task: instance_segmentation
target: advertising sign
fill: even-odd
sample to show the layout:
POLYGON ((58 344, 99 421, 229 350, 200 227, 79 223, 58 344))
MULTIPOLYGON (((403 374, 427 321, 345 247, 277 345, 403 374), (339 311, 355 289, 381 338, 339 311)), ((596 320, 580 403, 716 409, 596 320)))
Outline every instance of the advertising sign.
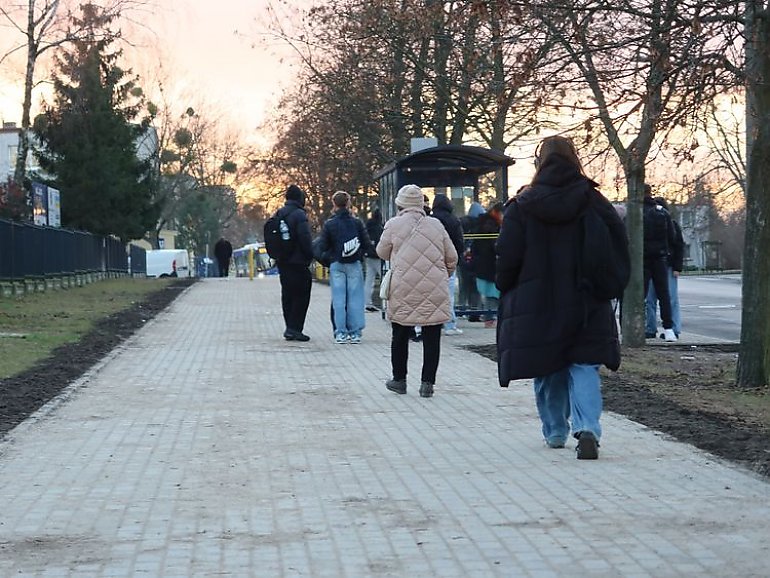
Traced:
POLYGON ((48 225, 52 227, 61 227, 61 216, 60 195, 60 191, 51 187, 47 187, 48 193, 48 225))
POLYGON ((33 218, 36 225, 48 225, 47 213, 48 197, 47 190, 47 186, 39 183, 32 183, 33 218))

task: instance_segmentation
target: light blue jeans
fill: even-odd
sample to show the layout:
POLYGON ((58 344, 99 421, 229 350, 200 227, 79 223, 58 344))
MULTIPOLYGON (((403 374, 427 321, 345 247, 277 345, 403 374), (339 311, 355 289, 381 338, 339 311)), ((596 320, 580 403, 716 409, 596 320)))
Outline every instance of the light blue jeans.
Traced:
POLYGON ((597 365, 581 364, 573 364, 561 370, 546 376, 533 379, 537 407, 542 425, 542 434, 548 443, 563 443, 569 435, 571 422, 573 435, 583 431, 591 431, 598 440, 601 436, 600 417, 602 410, 601 382, 597 365))
POLYGON ((448 279, 449 298, 451 319, 443 325, 444 330, 456 329, 457 323, 457 319, 455 313, 455 292, 457 281, 457 274, 455 270, 448 279))
MULTIPOLYGON (((679 336, 681 332, 681 316, 678 295, 678 278, 674 276, 672 267, 668 267, 668 283, 671 305, 673 329, 674 333, 679 336)), ((646 306, 646 328, 645 330, 647 334, 655 334, 657 330, 657 317, 658 301, 656 292, 652 283, 650 283, 646 296, 645 304, 646 306)))
POLYGON ((375 279, 377 276, 381 276, 382 261, 378 258, 373 258, 367 257, 365 260, 366 267, 365 284, 364 290, 365 304, 367 306, 373 305, 373 291, 375 279))
POLYGON ((330 282, 335 325, 335 337, 339 336, 360 337, 365 326, 364 299, 364 285, 363 270, 361 262, 347 263, 333 262, 330 267, 330 282))

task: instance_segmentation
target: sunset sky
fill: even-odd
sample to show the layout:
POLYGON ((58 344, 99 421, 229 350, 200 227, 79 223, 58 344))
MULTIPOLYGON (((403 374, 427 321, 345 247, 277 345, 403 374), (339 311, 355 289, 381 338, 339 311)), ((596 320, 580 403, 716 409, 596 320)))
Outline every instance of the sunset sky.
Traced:
MULTIPOLYGON (((152 9, 131 15, 140 25, 124 24, 124 37, 140 45, 126 52, 128 62, 141 77, 149 90, 153 79, 158 77, 161 65, 170 92, 195 101, 191 103, 215 111, 219 118, 236 126, 249 138, 277 100, 281 88, 291 81, 290 51, 265 35, 264 11, 267 2, 256 0, 155 0, 152 9)), ((20 123, 21 118, 23 67, 23 52, 0 65, 0 120, 20 123)), ((23 41, 23 37, 4 24, 0 29, 0 54, 23 41)), ((289 0, 282 3, 290 8, 307 4, 306 0, 289 0)), ((47 77, 46 67, 42 65, 35 76, 39 80, 47 77)), ((36 90, 35 107, 46 88, 36 90)))

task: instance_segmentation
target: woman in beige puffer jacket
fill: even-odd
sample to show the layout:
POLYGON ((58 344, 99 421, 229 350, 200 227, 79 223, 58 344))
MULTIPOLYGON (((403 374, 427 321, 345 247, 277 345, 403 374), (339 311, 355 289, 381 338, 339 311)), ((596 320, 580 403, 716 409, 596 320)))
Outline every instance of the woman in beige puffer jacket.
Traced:
POLYGON ((423 210, 423 195, 421 189, 415 185, 406 185, 400 189, 395 202, 400 209, 399 214, 387 222, 376 249, 379 257, 390 262, 391 278, 387 309, 387 315, 392 324, 391 355, 393 378, 386 383, 388 389, 397 393, 406 394, 406 383, 409 337, 414 326, 422 326, 423 362, 420 395, 424 397, 432 396, 440 353, 440 341, 442 324, 450 320, 450 304, 447 280, 456 268, 458 257, 455 249, 445 229, 439 220, 427 217, 423 210))

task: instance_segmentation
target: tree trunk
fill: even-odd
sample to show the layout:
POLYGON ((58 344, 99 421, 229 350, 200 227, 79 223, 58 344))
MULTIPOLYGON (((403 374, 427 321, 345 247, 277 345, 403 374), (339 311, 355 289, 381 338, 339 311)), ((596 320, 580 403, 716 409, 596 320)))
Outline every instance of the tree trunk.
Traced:
MULTIPOLYGON (((509 109, 505 102, 506 85, 504 56, 502 49, 502 34, 498 3, 493 1, 490 11, 490 23, 493 51, 493 85, 491 89, 494 100, 494 114, 491 141, 492 148, 505 152, 505 137, 506 121, 509 109)), ((503 202, 507 201, 508 191, 503 190, 503 180, 500 170, 495 176, 494 184, 497 200, 503 202)))
POLYGON ((467 131, 468 117, 469 113, 473 78, 472 72, 475 66, 474 59, 474 51, 476 43, 476 33, 479 23, 478 16, 470 16, 469 22, 465 27, 462 48, 462 60, 460 64, 460 70, 457 91, 457 96, 454 103, 454 111, 451 134, 449 143, 459 145, 463 144, 464 137, 467 131))
POLYGON ((742 320, 740 352, 737 370, 737 384, 744 387, 759 387, 770 383, 770 254, 766 251, 770 244, 770 128, 770 9, 765 6, 762 0, 747 1, 746 18, 746 66, 747 82, 746 99, 747 157, 746 202, 746 227, 744 245, 742 298, 742 320))
MULTIPOLYGON (((409 136, 404 115, 404 104, 403 99, 406 77, 406 68, 405 45, 401 42, 397 42, 392 61, 392 86, 388 104, 390 117, 385 120, 390 131, 395 153, 398 157, 405 155, 409 149, 409 136)), ((403 28, 399 28, 398 34, 403 36, 403 28)))
POLYGON ((415 67, 414 78, 411 88, 410 100, 412 137, 421 137, 425 136, 424 118, 424 111, 425 105, 423 99, 423 95, 425 76, 425 71, 427 70, 429 53, 429 46, 430 42, 429 38, 425 38, 421 41, 417 64, 415 67))
POLYGON ((629 251, 631 259, 631 272, 629 284, 625 291, 622 306, 622 323, 623 345, 630 347, 640 347, 644 345, 645 317, 643 276, 643 208, 644 186, 646 175, 644 163, 631 162, 626 162, 626 180, 628 196, 627 202, 626 225, 629 237, 629 251))
POLYGON ((14 180, 20 187, 24 188, 26 172, 26 164, 29 147, 29 129, 31 125, 31 120, 30 116, 36 59, 38 55, 38 46, 35 40, 34 15, 34 9, 30 5, 28 16, 27 41, 27 55, 21 128, 19 136, 18 151, 14 175, 14 180))
POLYGON ((438 3, 436 7, 433 36, 434 46, 434 68, 435 105, 432 125, 433 133, 440 145, 447 144, 448 120, 450 95, 450 83, 447 75, 448 67, 448 61, 451 51, 452 41, 450 33, 447 29, 447 24, 441 3, 438 3))

